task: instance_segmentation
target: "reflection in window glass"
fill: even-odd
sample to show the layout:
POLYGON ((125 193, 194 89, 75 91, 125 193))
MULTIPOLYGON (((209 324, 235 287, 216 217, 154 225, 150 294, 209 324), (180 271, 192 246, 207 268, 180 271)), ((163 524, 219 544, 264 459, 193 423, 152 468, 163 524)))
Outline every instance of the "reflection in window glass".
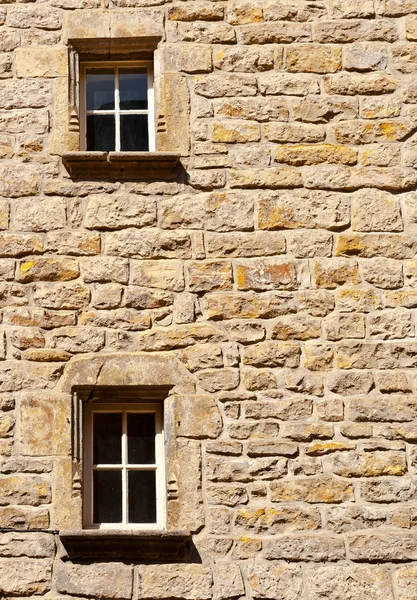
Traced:
POLYGON ((129 502, 128 503, 128 521, 131 523, 156 523, 156 476, 155 471, 130 471, 128 475, 129 502))
POLYGON ((86 75, 86 98, 87 110, 114 110, 115 106, 115 85, 114 68, 108 69, 88 69, 86 75))
POLYGON ((147 71, 143 68, 119 68, 119 84, 120 106, 120 110, 135 110, 133 109, 145 110, 148 108, 147 93, 148 89, 147 76, 147 71))
POLYGON ((120 151, 149 151, 148 132, 148 119, 147 115, 120 115, 120 134, 121 144, 120 151))
POLYGON ((127 420, 128 454, 128 464, 155 464, 155 413, 127 413, 127 420))
POLYGON ((103 115, 95 114, 87 116, 87 150, 101 151, 106 152, 115 151, 115 117, 112 115, 103 115))
POLYGON ((93 499, 94 497, 93 519, 94 523, 122 523, 122 471, 94 471, 93 476, 93 499))
POLYGON ((94 433, 93 456, 93 460, 94 464, 121 464, 122 460, 121 448, 122 428, 122 413, 94 413, 93 429, 94 433))

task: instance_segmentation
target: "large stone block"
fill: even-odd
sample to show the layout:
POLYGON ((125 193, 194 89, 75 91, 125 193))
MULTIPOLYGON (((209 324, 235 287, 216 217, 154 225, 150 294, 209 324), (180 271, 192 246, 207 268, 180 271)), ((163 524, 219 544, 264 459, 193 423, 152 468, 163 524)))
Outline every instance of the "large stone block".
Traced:
POLYGON ((369 600, 392 600, 393 598, 391 579, 389 570, 377 566, 341 565, 329 566, 309 567, 307 570, 307 579, 309 586, 311 600, 320 600, 323 598, 330 600, 347 600, 347 598, 366 598, 369 600))
POLYGON ((42 595, 49 591, 51 587, 52 569, 52 561, 48 559, 38 559, 23 557, 19 558, 0 558, 0 592, 4 597, 19 596, 35 596, 42 595))
POLYGON ((20 47, 15 50, 15 65, 17 77, 22 78, 41 77, 39 78, 62 77, 68 77, 68 52, 66 46, 31 46, 26 48, 20 47))
POLYGON ((171 565, 143 565, 136 567, 137 578, 137 582, 134 596, 135 600, 143 600, 154 599, 161 600, 168 599, 201 600, 209 600, 212 596, 212 574, 210 568, 196 564, 173 564, 171 565))
POLYGON ((71 434, 69 423, 71 419, 71 412, 67 397, 56 394, 41 392, 25 392, 20 399, 20 440, 22 455, 41 456, 63 454, 70 454, 70 438, 71 434))
POLYGON ((56 584, 58 592, 95 598, 111 598, 125 600, 130 600, 132 594, 133 576, 133 572, 132 567, 119 563, 98 563, 86 565, 73 564, 69 562, 60 562, 57 567, 56 578, 56 584))
POLYGON ((301 567, 297 565, 290 565, 262 560, 258 560, 249 562, 247 574, 254 598, 268 598, 272 600, 302 600, 304 596, 304 587, 301 567))

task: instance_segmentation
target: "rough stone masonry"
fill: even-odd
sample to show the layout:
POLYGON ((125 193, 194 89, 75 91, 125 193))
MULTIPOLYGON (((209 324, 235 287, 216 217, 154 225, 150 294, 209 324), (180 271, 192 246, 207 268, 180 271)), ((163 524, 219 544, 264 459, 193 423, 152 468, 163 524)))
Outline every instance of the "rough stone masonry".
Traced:
MULTIPOLYGON (((7 599, 208 600, 250 599, 289 600, 417 600, 417 338, 417 0, 173 0, 0 0, 0 528, 0 596, 7 599), (125 560, 79 562, 68 560, 57 532, 63 528, 68 473, 71 469, 68 396, 62 393, 62 381, 75 361, 126 354, 176 362, 187 372, 194 396, 176 403, 184 422, 175 439, 199 481, 189 483, 194 502, 182 502, 200 561, 178 564, 134 564, 125 560), (190 132, 176 132, 185 140, 181 158, 187 179, 144 182, 72 181, 53 147, 66 112, 52 109, 67 88, 66 26, 74 17, 88 39, 107 18, 160 27, 163 62, 185 84, 170 96, 168 104, 182 103, 190 132)), ((187 469, 177 485, 187 488, 187 469)))

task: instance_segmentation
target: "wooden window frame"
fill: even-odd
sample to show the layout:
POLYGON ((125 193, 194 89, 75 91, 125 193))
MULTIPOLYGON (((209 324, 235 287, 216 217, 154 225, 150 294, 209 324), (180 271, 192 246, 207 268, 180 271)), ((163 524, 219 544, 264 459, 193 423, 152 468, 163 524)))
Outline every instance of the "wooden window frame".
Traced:
POLYGON ((79 90, 80 96, 79 100, 80 112, 80 151, 86 151, 86 122, 88 114, 107 114, 115 116, 115 152, 123 152, 120 148, 120 118, 121 114, 146 114, 148 117, 148 140, 149 148, 147 152, 155 152, 156 144, 154 78, 154 72, 153 61, 135 61, 91 61, 81 62, 79 66, 80 85, 79 90), (87 111, 86 104, 86 71, 93 68, 113 68, 115 72, 115 110, 87 111), (147 110, 120 110, 119 101, 118 70, 121 68, 129 68, 146 68, 147 72, 147 96, 148 106, 147 110))
POLYGON ((155 530, 164 530, 166 526, 166 488, 163 416, 161 403, 149 403, 120 402, 116 403, 92 403, 85 406, 83 429, 83 524, 84 529, 103 530, 134 530, 138 531, 155 530), (98 413, 112 412, 120 412, 124 415, 128 413, 155 413, 156 432, 155 437, 155 465, 128 465, 126 461, 127 451, 126 419, 123 415, 122 448, 122 463, 118 465, 100 465, 98 469, 93 467, 93 413, 98 413), (105 468, 122 471, 122 523, 102 523, 98 524, 93 522, 93 470, 107 470, 105 468), (127 508, 128 504, 127 491, 127 470, 156 470, 156 505, 157 517, 155 523, 127 523, 127 508))

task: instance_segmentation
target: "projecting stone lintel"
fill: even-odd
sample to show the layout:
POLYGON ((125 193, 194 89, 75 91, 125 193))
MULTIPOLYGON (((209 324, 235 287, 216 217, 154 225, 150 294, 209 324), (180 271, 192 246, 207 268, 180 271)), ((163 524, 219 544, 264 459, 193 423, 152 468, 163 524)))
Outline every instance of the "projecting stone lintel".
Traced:
POLYGON ((146 531, 124 530, 81 530, 79 531, 69 531, 60 533, 60 538, 70 559, 75 560, 116 560, 120 559, 152 563, 188 562, 191 557, 191 532, 181 530, 169 531, 152 530, 146 531))
POLYGON ((105 180, 110 181, 177 180, 180 168, 180 154, 173 152, 114 152, 78 151, 62 153, 62 160, 69 174, 73 180, 105 180))

